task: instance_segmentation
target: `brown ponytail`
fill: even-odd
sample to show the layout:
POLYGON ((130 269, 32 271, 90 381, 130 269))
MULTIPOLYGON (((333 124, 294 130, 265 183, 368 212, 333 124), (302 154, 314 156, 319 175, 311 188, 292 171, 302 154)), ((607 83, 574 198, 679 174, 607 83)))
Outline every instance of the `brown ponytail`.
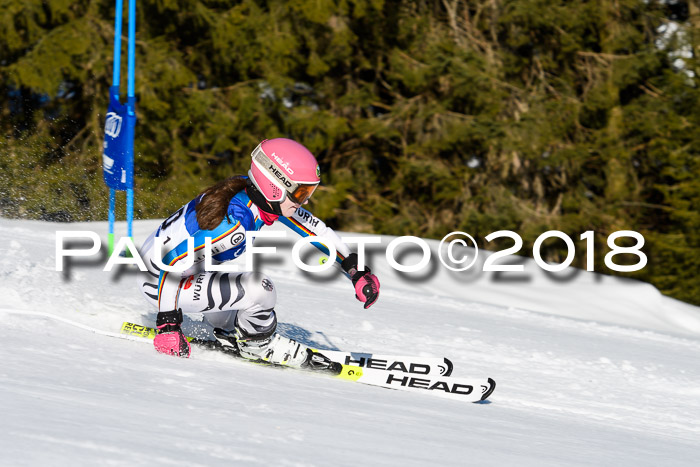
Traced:
POLYGON ((230 201, 235 195, 246 187, 247 181, 244 177, 236 176, 224 180, 204 190, 199 196, 203 197, 196 207, 197 221, 201 229, 208 230, 212 230, 216 228, 227 215, 228 206, 230 201))

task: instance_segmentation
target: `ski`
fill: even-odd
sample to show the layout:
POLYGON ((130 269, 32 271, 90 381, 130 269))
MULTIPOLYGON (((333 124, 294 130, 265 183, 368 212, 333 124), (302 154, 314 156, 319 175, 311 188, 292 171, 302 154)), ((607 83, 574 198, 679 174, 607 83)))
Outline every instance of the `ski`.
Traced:
MULTIPOLYGON (((446 377, 451 375, 453 370, 453 363, 448 358, 399 356, 375 354, 363 352, 349 352, 333 350, 324 350, 312 349, 316 352, 321 353, 333 361, 344 365, 375 370, 412 374, 423 377, 430 376, 441 376, 446 377)), ((121 334, 153 339, 156 334, 156 329, 128 322, 123 322, 121 330, 121 334)), ((220 345, 217 341, 187 337, 188 341, 194 344, 217 350, 220 345)))
MULTIPOLYGON (((363 384, 390 389, 422 393, 449 399, 476 403, 485 401, 494 391, 496 383, 492 378, 457 378, 450 376, 453 366, 449 359, 442 358, 394 356, 378 355, 367 353, 319 350, 313 350, 338 363, 339 371, 334 372, 318 371, 318 373, 339 379, 347 380, 363 384)), ((230 347, 222 345, 218 340, 202 339, 186 337, 192 344, 212 350, 222 351, 242 360, 272 367, 289 368, 283 365, 278 365, 244 359, 232 352, 230 347)), ((156 329, 128 322, 123 322, 121 334, 151 339, 156 335, 156 329)))
POLYGON ((371 370, 400 372, 426 376, 429 375, 438 375, 446 377, 451 375, 453 368, 452 362, 446 358, 422 357, 396 356, 377 354, 358 352, 349 352, 329 350, 320 350, 314 349, 314 351, 321 353, 330 359, 346 366, 350 366, 364 368, 371 370))
POLYGON ((492 378, 474 379, 437 376, 426 376, 422 377, 417 375, 376 370, 343 364, 341 373, 335 377, 364 384, 398 390, 426 393, 435 396, 466 402, 472 402, 476 403, 485 401, 494 391, 496 384, 492 378))

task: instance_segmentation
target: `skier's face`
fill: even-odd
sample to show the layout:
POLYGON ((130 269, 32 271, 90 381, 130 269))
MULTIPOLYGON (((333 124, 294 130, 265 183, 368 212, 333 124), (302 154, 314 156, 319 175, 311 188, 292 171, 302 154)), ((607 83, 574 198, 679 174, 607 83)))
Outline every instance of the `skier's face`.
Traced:
MULTIPOLYGON (((288 195, 282 202, 280 206, 281 207, 282 215, 285 217, 289 217, 302 205, 298 203, 291 200, 288 195)), ((303 203, 304 204, 308 204, 308 200, 303 203)))

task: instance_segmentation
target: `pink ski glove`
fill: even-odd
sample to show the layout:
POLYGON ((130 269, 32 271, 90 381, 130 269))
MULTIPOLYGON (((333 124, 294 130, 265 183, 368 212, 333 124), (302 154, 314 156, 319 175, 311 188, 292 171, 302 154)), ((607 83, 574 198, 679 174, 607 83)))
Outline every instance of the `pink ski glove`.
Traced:
POLYGON ((187 358, 190 356, 191 348, 181 329, 180 325, 182 322, 182 313, 180 309, 179 311, 159 312, 157 316, 156 326, 159 331, 154 340, 154 348, 160 353, 187 358))
POLYGON ((359 301, 364 302, 364 308, 366 309, 376 302, 378 298, 380 284, 376 276, 375 276, 367 270, 359 273, 360 274, 364 274, 358 278, 356 282, 353 278, 355 289, 356 297, 359 301))
POLYGON ((373 305, 378 298, 380 284, 378 278, 372 274, 367 266, 364 271, 357 271, 357 254, 353 253, 344 260, 341 265, 351 279, 354 287, 357 299, 364 303, 364 308, 366 309, 373 305))

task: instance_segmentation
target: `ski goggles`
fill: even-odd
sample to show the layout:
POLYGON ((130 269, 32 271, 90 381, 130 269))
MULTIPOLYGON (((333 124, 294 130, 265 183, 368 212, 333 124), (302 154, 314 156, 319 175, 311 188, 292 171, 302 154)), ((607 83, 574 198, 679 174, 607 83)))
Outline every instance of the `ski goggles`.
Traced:
POLYGON ((288 192, 288 196, 295 202, 299 204, 305 204, 313 194, 319 183, 318 181, 314 184, 298 184, 296 188, 293 192, 288 192))
MULTIPOLYGON (((256 167, 268 180, 282 189, 283 194, 288 196, 293 201, 299 204, 304 204, 311 196, 321 181, 304 182, 306 181, 295 181, 290 178, 290 169, 286 163, 279 166, 262 150, 262 143, 252 152, 252 159, 253 163, 256 167)), ((284 195, 278 200, 268 200, 271 201, 282 202, 284 199, 284 195)))

